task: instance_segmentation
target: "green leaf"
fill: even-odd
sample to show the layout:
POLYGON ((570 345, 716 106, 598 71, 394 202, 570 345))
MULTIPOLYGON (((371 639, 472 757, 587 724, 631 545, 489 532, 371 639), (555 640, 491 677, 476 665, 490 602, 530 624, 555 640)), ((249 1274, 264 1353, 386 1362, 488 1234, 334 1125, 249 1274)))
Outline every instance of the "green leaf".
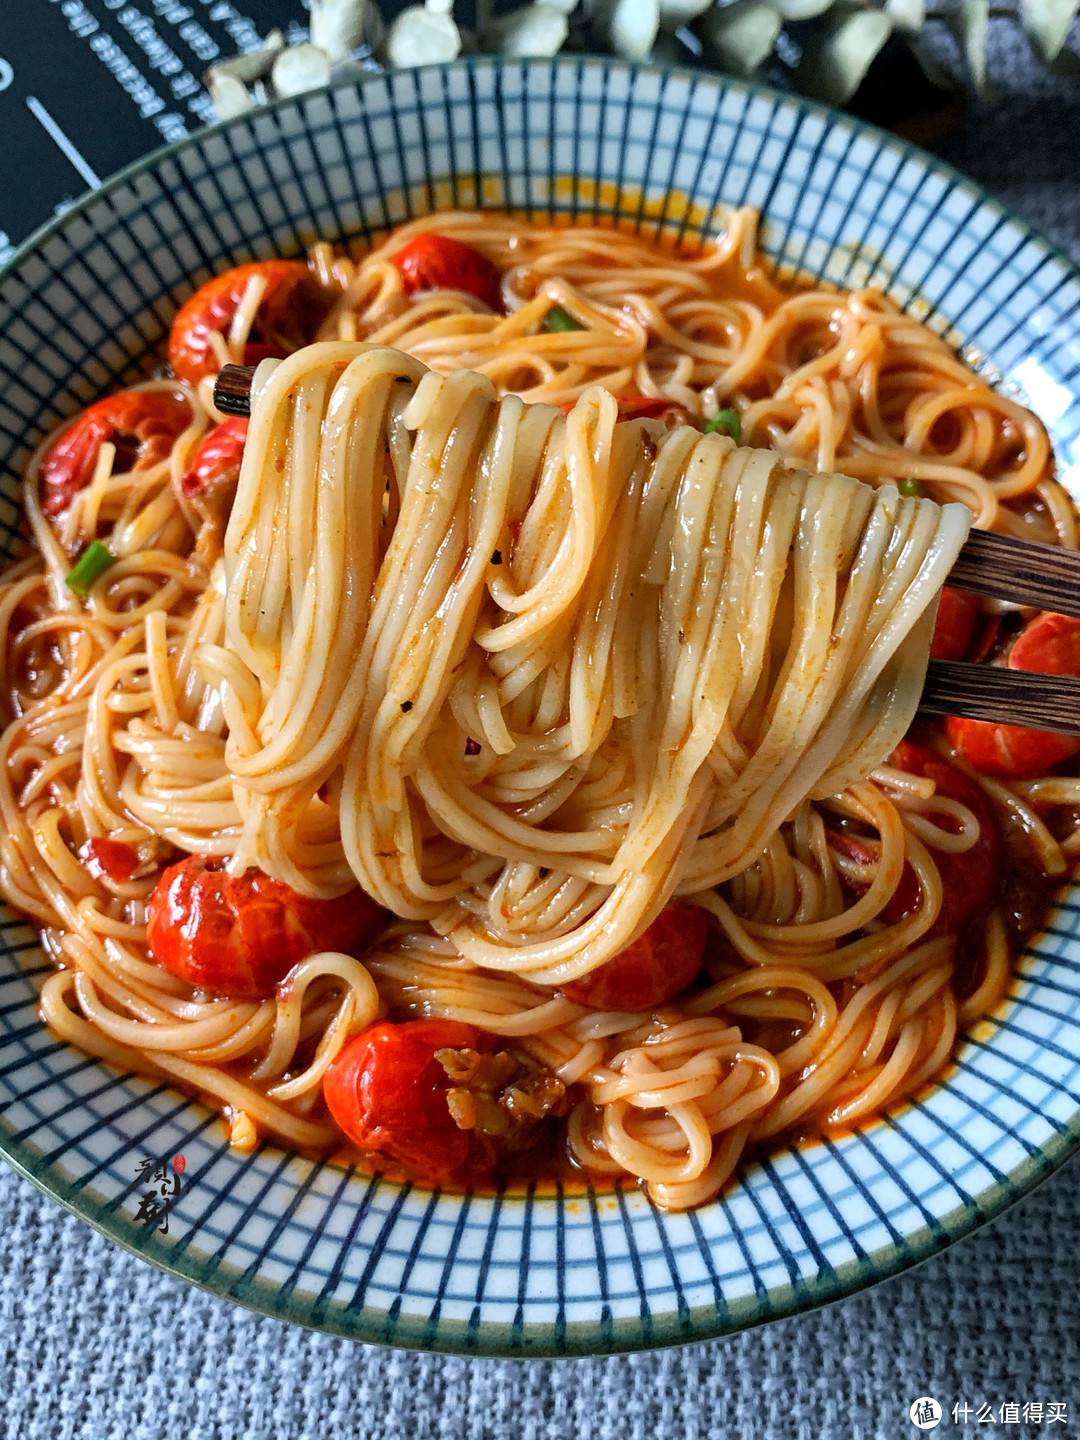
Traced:
POLYGON ((81 596, 86 596, 92 586, 101 575, 116 562, 117 557, 113 555, 103 543, 95 539, 87 545, 66 578, 66 584, 75 593, 81 596))
POLYGON ((709 434, 719 432, 728 434, 738 444, 742 439, 741 424, 741 419, 738 412, 734 409, 722 409, 714 416, 705 422, 702 428, 704 433, 709 434))
POLYGON ((716 67, 743 78, 752 75, 769 55, 782 27, 783 18, 774 5, 762 0, 737 0, 732 4, 716 7, 707 15, 698 27, 706 54, 716 67))
POLYGON ((1080 0, 1019 0, 1018 8, 1022 25, 1037 52, 1047 64, 1055 60, 1064 47, 1071 24, 1080 9, 1080 0))
POLYGON ((584 328, 563 307, 555 305, 548 311, 543 324, 544 330, 550 332, 561 332, 578 331, 584 328))
POLYGON ((943 13, 945 20, 960 46, 965 58, 975 91, 983 99, 988 98, 990 93, 987 74, 987 47, 989 20, 990 0, 952 0, 943 13))
POLYGON ((893 29, 893 18, 881 11, 845 6, 836 6, 824 19, 807 41, 794 77, 797 87, 812 98, 834 105, 843 105, 854 94, 893 29))

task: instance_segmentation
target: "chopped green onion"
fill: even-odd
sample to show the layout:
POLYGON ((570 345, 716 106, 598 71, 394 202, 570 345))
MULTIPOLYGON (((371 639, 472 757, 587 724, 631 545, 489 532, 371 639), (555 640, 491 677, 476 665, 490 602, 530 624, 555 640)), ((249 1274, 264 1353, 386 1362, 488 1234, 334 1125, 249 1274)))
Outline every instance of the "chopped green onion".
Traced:
POLYGON ((724 430, 738 444, 741 440, 741 420, 738 412, 734 409, 729 408, 720 411, 713 417, 705 422, 703 427, 704 433, 709 434, 724 430))
POLYGON ((548 312, 544 321, 544 329, 549 332, 564 332, 580 330, 584 328, 563 307, 555 305, 548 312))
POLYGON ((74 593, 85 597, 94 583, 117 559, 103 543, 94 539, 85 548, 66 578, 66 584, 74 593))
POLYGON ((899 482, 898 488, 901 495, 908 497, 922 498, 925 493, 921 482, 915 478, 908 478, 899 482))

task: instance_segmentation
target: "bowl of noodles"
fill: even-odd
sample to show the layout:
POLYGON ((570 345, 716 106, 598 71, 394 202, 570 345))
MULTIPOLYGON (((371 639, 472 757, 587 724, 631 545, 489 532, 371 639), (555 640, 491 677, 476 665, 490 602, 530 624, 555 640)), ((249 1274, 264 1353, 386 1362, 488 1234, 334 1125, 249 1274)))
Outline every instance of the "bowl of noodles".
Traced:
POLYGON ((1080 914, 1069 880, 1080 843, 1080 741, 917 712, 928 653, 1075 674, 1080 624, 954 591, 947 575, 971 524, 1075 548, 1080 356, 1070 330, 1080 277, 1038 237, 929 156, 853 120, 723 78, 565 58, 551 62, 472 61, 352 82, 212 128, 127 170, 27 243, 0 277, 4 830, 0 843, 0 1152, 47 1193, 150 1262, 265 1312, 367 1341, 461 1352, 579 1355, 705 1338, 821 1304, 881 1280, 965 1235, 1064 1163, 1080 1130, 1080 914), (213 386, 226 364, 250 368, 250 419, 225 414, 213 386))

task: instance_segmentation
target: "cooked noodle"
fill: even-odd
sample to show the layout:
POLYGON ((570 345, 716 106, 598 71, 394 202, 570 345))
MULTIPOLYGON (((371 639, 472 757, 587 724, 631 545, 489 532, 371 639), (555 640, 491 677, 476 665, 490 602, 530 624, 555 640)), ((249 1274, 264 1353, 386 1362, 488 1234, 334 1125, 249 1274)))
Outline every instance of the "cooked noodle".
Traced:
MULTIPOLYGON (((26 507, 36 548, 4 577, 0 883, 9 902, 33 917, 58 968, 43 987, 42 1013, 59 1036, 114 1063, 168 1075, 223 1108, 242 1147, 264 1130, 292 1145, 325 1150, 341 1140, 321 1101, 321 1078, 348 1038, 380 1015, 446 1015, 506 1038, 573 1088, 566 1143, 583 1167, 641 1179, 659 1205, 683 1208, 716 1195, 748 1149, 774 1136, 856 1125, 941 1074, 961 1028, 994 1007, 1008 984, 1012 949, 998 909, 981 928, 972 983, 961 982, 956 937, 932 933, 944 899, 936 854, 967 852, 979 839, 979 816, 923 778, 885 764, 917 709, 938 593, 971 520, 1075 544, 1074 521, 1038 420, 979 381, 924 327, 873 292, 778 291, 757 263, 751 216, 740 212, 717 244, 692 257, 660 252, 617 230, 539 229, 496 216, 442 215, 412 224, 357 262, 318 246, 312 264, 336 295, 317 343, 262 371, 229 527, 180 486, 215 412, 211 378, 138 387, 182 397, 191 417, 164 460, 120 473, 110 443, 58 526, 41 511, 40 450, 27 470, 26 507), (146 952, 144 903, 177 851, 226 857, 233 872, 256 866, 309 896, 335 896, 355 881, 396 917, 362 959, 324 950, 300 963, 270 1000, 220 1000, 171 977, 146 952), (676 896, 708 911, 712 931, 705 983, 652 1013, 597 1012, 558 993, 620 953, 676 896), (431 229, 465 240, 500 266, 507 316, 453 290, 406 295, 391 257, 409 237, 431 229), (616 394, 668 398, 697 423, 734 404, 748 448, 686 425, 617 420, 616 394), (72 553, 101 532, 118 558, 81 601, 64 586, 72 553), (138 852, 130 880, 89 873, 79 850, 104 835, 138 852), (897 920, 882 919, 907 867, 918 902, 897 920), (553 304, 582 328, 544 331, 553 304), (932 499, 900 495, 892 483, 914 479, 932 499), (850 829, 866 854, 835 840, 850 829)), ((1078 844, 1046 826, 1046 806, 1080 804, 1076 780, 1054 777, 984 787, 1057 876, 1078 844)), ((217 363, 240 360, 264 292, 251 280, 227 332, 213 338, 217 363)))

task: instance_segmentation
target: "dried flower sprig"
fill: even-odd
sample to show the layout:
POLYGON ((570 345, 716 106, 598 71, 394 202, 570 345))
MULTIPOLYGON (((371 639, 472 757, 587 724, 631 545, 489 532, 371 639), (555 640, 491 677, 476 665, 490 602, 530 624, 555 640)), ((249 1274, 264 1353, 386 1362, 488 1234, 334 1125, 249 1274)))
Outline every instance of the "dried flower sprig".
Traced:
POLYGON ((948 26, 963 56, 970 87, 981 96, 988 94, 987 47, 990 18, 1008 17, 1021 27, 1043 64, 1060 73, 1080 73, 1080 59, 1066 47, 1070 28, 1080 9, 1080 0, 1016 0, 1015 7, 992 7, 991 0, 941 0, 930 10, 926 0, 539 0, 497 17, 490 0, 478 0, 476 31, 461 30, 455 18, 453 0, 428 0, 408 6, 387 24, 374 0, 311 0, 309 41, 288 47, 277 31, 259 49, 213 66, 206 78, 219 118, 232 116, 269 97, 302 94, 354 69, 405 68, 456 59, 462 53, 493 53, 516 57, 550 57, 565 47, 579 53, 608 52, 634 61, 675 58, 747 78, 764 70, 775 79, 779 69, 794 88, 818 100, 841 105, 852 99, 885 46, 904 46, 933 84, 948 84, 923 43, 929 26, 948 26))

